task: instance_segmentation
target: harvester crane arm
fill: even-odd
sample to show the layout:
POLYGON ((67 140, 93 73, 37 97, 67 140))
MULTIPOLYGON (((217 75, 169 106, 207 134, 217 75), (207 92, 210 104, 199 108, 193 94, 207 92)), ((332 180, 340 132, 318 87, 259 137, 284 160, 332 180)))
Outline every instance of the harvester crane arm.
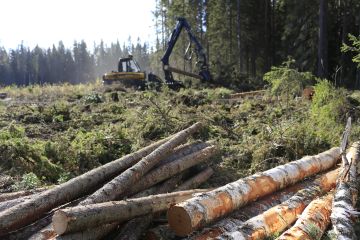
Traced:
POLYGON ((186 19, 182 17, 177 18, 177 22, 176 26, 171 35, 168 44, 168 46, 162 58, 161 59, 165 76, 166 83, 169 85, 175 84, 179 84, 174 79, 172 73, 173 72, 179 73, 185 75, 207 81, 211 80, 209 69, 205 52, 201 44, 193 34, 190 26, 186 19), (199 74, 191 73, 178 69, 169 66, 169 60, 170 56, 179 37, 183 28, 187 31, 190 41, 195 44, 195 49, 196 55, 198 60, 196 65, 200 68, 199 74))

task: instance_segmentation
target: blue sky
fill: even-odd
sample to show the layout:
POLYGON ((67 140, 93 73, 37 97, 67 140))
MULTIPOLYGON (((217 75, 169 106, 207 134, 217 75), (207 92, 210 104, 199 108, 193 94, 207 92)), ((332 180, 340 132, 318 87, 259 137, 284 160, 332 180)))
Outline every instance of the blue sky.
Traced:
POLYGON ((11 48, 15 48, 23 41, 25 46, 33 47, 37 44, 41 47, 46 48, 58 43, 61 39, 68 48, 75 41, 85 40, 91 47, 94 41, 98 43, 102 39, 107 43, 114 42, 118 39, 121 43, 126 42, 130 35, 134 43, 139 36, 142 42, 148 42, 152 44, 155 38, 154 22, 152 20, 153 16, 151 12, 155 9, 155 0, 89 0, 85 1, 75 0, 0 0, 0 45, 7 49, 11 48))

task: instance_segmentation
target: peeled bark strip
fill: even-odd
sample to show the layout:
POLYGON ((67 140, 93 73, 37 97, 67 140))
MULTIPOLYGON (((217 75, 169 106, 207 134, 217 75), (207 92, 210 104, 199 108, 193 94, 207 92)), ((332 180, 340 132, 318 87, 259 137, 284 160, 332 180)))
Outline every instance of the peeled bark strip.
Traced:
POLYGON ((328 169, 335 165, 340 154, 340 148, 333 148, 329 150, 314 156, 307 156, 301 159, 266 171, 231 183, 207 193, 205 193, 176 205, 170 208, 168 212, 169 226, 180 236, 185 236, 189 234, 193 231, 227 214, 244 205, 261 197, 295 183, 307 177, 328 169))
POLYGON ((36 197, 8 209, 0 213, 0 236, 6 233, 26 225, 41 217, 45 213, 53 208, 77 198, 86 194, 89 190, 110 179, 115 175, 118 174, 137 162, 142 158, 149 154, 162 144, 168 140, 168 138, 166 138, 128 155, 99 167, 72 179, 67 182, 45 191, 41 193, 36 197))
POLYGON ((183 171, 204 161, 212 156, 217 152, 217 148, 215 146, 211 146, 196 152, 185 156, 175 161, 169 163, 158 168, 153 170, 144 176, 136 185, 132 187, 132 192, 138 192, 148 188, 162 181, 183 171))
POLYGON ((191 178, 186 181, 178 187, 177 186, 176 191, 180 191, 188 189, 192 189, 197 187, 208 180, 212 175, 214 172, 212 168, 211 167, 207 167, 206 169, 202 171, 198 174, 191 178))
POLYGON ((331 193, 318 199, 313 200, 306 208, 294 225, 280 236, 277 240, 308 240, 321 239, 322 236, 330 223, 330 216, 332 207, 333 193, 331 193))
POLYGON ((171 139, 160 146, 148 155, 144 157, 138 162, 134 165, 112 180, 94 193, 81 203, 81 205, 93 204, 94 203, 99 203, 116 199, 116 197, 123 193, 130 187, 138 181, 153 167, 158 163, 165 157, 177 146, 183 142, 191 135, 200 129, 202 125, 199 122, 194 124, 188 128, 179 132, 171 139))
POLYGON ((350 162, 350 168, 345 168, 345 165, 343 161, 343 168, 340 176, 338 180, 334 199, 333 204, 333 208, 331 216, 331 220, 335 234, 338 239, 357 239, 355 232, 353 219, 356 212, 355 207, 357 201, 358 189, 357 165, 359 161, 360 142, 355 142, 351 147, 349 151, 346 155, 346 159, 350 162))
POLYGON ((217 237, 226 232, 230 232, 234 228, 241 225, 246 221, 266 211, 271 208, 284 202, 291 198, 295 193, 305 188, 322 186, 329 183, 334 182, 338 175, 339 169, 320 175, 315 179, 310 179, 287 188, 281 191, 274 193, 269 196, 267 196, 260 200, 252 203, 241 208, 232 213, 231 215, 221 220, 215 224, 205 229, 200 233, 190 238, 192 239, 197 240, 202 240, 213 239, 217 237))
POLYGON ((197 189, 195 190, 184 191, 150 196, 144 198, 132 199, 114 202, 109 202, 75 207, 59 210, 55 212, 52 220, 53 222, 53 227, 56 233, 60 235, 65 233, 78 231, 103 224, 128 220, 135 217, 147 214, 166 210, 169 206, 190 198, 197 193, 202 193, 209 190, 197 189))
POLYGON ((20 191, 16 192, 6 193, 0 194, 0 203, 2 202, 11 200, 20 198, 21 197, 27 196, 42 192, 50 188, 48 187, 42 187, 44 188, 39 188, 28 190, 20 191))
POLYGON ((327 176, 330 178, 324 178, 318 183, 301 190, 298 192, 288 200, 270 209, 259 215, 248 220, 243 224, 234 228, 218 237, 218 240, 232 239, 237 240, 239 239, 244 240, 260 240, 281 232, 291 225, 303 211, 308 204, 315 198, 320 196, 335 187, 337 174, 333 174, 333 176, 327 176))

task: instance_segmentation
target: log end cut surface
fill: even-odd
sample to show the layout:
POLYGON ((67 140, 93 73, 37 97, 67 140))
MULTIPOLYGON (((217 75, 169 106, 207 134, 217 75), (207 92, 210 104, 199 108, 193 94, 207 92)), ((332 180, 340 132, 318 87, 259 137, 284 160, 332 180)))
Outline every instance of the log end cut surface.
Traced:
POLYGON ((64 212, 60 211, 56 211, 53 216, 52 220, 53 224, 53 227, 55 231, 58 235, 60 235, 66 232, 68 224, 68 218, 64 212))
POLYGON ((193 231, 190 217, 185 209, 179 206, 173 205, 168 212, 168 220, 170 228, 174 231, 177 236, 185 237, 193 231))

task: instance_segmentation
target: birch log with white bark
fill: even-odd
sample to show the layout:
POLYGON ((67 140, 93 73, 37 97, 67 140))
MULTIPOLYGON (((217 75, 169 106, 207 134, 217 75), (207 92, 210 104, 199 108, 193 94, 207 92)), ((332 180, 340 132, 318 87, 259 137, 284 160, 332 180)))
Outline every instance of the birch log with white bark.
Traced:
POLYGON ((248 220, 243 224, 234 228, 218 237, 215 239, 222 240, 240 240, 261 240, 283 231, 296 221, 297 217, 302 213, 305 208, 313 199, 326 193, 335 187, 336 183, 337 174, 334 174, 328 178, 323 178, 321 182, 318 182, 298 192, 288 200, 266 211, 259 215, 248 220))
POLYGON ((234 212, 227 217, 219 221, 213 225, 205 228, 199 233, 191 237, 191 239, 198 240, 204 240, 213 239, 217 237, 226 232, 230 231, 237 226, 242 225, 246 221, 264 212, 269 209, 286 201, 291 198, 294 194, 304 188, 320 186, 330 182, 334 182, 340 169, 336 169, 316 177, 294 185, 272 194, 239 209, 234 212))
POLYGON ((289 229, 282 234, 277 240, 308 240, 321 239, 325 231, 330 223, 330 216, 332 207, 333 193, 329 193, 323 197, 313 200, 306 208, 294 225, 289 229))
POLYGON ((355 207, 357 200, 358 195, 359 177, 358 179, 357 165, 359 161, 360 142, 355 142, 350 148, 346 156, 346 160, 351 165, 347 165, 343 161, 341 174, 339 176, 333 202, 333 209, 331 215, 331 220, 335 234, 337 239, 352 240, 358 239, 357 238, 354 227, 354 219, 357 213, 355 207))
POLYGON ((314 156, 307 156, 299 160, 291 162, 252 176, 239 180, 193 198, 171 207, 168 212, 168 218, 170 227, 180 236, 185 236, 205 225, 227 214, 252 201, 302 180, 305 178, 326 170, 334 166, 338 160, 340 153, 340 148, 334 148, 314 156))

